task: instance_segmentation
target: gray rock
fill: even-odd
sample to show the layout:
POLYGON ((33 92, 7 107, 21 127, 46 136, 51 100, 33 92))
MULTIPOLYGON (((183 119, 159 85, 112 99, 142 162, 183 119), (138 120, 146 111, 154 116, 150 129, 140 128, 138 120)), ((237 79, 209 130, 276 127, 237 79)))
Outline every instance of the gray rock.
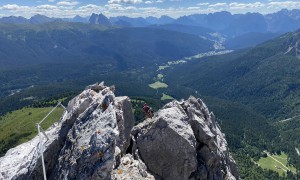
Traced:
POLYGON ((196 171, 197 167, 197 155, 195 150, 196 146, 196 141, 191 128, 188 124, 188 117, 184 114, 176 107, 172 107, 168 108, 162 109, 154 119, 149 119, 135 127, 133 131, 133 135, 136 139, 137 144, 136 146, 141 157, 150 170, 159 176, 165 179, 188 179, 188 178, 192 172, 196 171))
POLYGON ((69 133, 65 145, 62 150, 59 157, 58 174, 61 175, 56 177, 59 179, 88 179, 92 177, 99 179, 107 178, 112 170, 114 162, 114 152, 116 144, 116 138, 119 134, 117 127, 116 117, 116 113, 111 105, 104 111, 100 108, 100 104, 96 103, 84 112, 76 121, 69 133))
POLYGON ((134 116, 132 112, 132 106, 129 98, 125 96, 121 97, 116 97, 115 100, 116 114, 118 129, 120 133, 119 132, 119 137, 117 140, 117 145, 121 150, 123 156, 125 154, 128 147, 129 146, 130 138, 131 131, 134 125, 135 119, 134 121, 134 116))
POLYGON ((118 165, 117 160, 120 156, 117 156, 116 149, 120 150, 121 153, 124 154, 129 144, 130 132, 133 126, 134 122, 130 100, 128 97, 119 97, 115 98, 114 94, 109 86, 104 88, 102 83, 100 88, 94 87, 95 85, 91 87, 95 89, 100 90, 97 94, 96 90, 95 98, 87 109, 81 114, 78 117, 69 131, 64 145, 59 156, 59 162, 53 176, 55 179, 108 179, 111 177, 111 173, 114 167, 118 165), (102 104, 109 102, 107 109, 103 109, 102 104), (111 99, 108 102, 107 99, 111 99))
POLYGON ((102 83, 96 83, 92 85, 87 86, 85 90, 91 89, 92 90, 96 92, 100 92, 102 90, 106 88, 106 85, 105 87, 104 82, 100 82, 102 83))
MULTIPOLYGON (((49 128, 46 133, 49 139, 44 145, 45 149, 44 154, 47 176, 51 179, 98 179, 109 178, 112 170, 117 164, 115 161, 115 151, 118 145, 124 154, 129 144, 130 134, 134 121, 130 100, 128 97, 115 97, 113 92, 115 87, 106 87, 103 83, 97 84, 88 87, 79 95, 69 102, 67 109, 64 113, 60 121, 49 128), (106 110, 102 109, 102 101, 108 96, 113 99, 106 110)), ((0 179, 43 179, 42 167, 37 148, 39 143, 38 136, 35 138, 8 151, 4 157, 0 158, 0 179)))
POLYGON ((164 106, 152 119, 148 119, 140 124, 134 127, 132 132, 133 152, 135 158, 142 160, 153 174, 157 175, 157 178, 168 179, 226 179, 239 179, 239 175, 234 161, 228 152, 227 143, 216 122, 213 114, 209 112, 205 104, 199 99, 191 97, 186 101, 182 102, 174 101, 164 106))
POLYGON ((137 160, 133 159, 132 155, 128 154, 126 154, 126 155, 122 157, 121 161, 118 167, 112 171, 112 174, 111 179, 116 180, 140 180, 142 179, 147 180, 151 180, 155 179, 153 175, 148 172, 147 169, 146 165, 140 160, 137 160))
MULTIPOLYGON (((30 141, 29 141, 9 150, 4 157, 0 157, 0 179, 39 179, 43 178, 41 163, 39 156, 38 146, 39 144, 39 139, 40 138, 36 137, 30 141)), ((47 162, 45 162, 47 170, 51 170, 55 165, 55 155, 59 150, 58 146, 59 146, 57 139, 58 139, 58 133, 61 126, 61 121, 51 126, 46 132, 47 136, 50 138, 44 145, 45 149, 44 156, 47 162), (54 157, 54 159, 51 158, 54 157)), ((43 137, 43 142, 47 141, 43 137)))
MULTIPOLYGON (((131 103, 129 97, 115 97, 114 93, 115 87, 107 87, 101 82, 88 87, 70 102, 60 121, 51 126, 46 132, 49 139, 44 145, 45 149, 44 153, 47 175, 49 179, 128 179, 136 180, 143 179, 189 180, 197 179, 239 179, 239 175, 234 161, 229 153, 226 140, 217 123, 213 114, 209 112, 205 104, 199 99, 192 97, 185 101, 180 102, 176 101, 167 104, 152 117, 134 127, 134 118, 131 103)), ((38 136, 28 142, 20 145, 8 151, 4 157, 0 158, 0 179, 43 179, 42 167, 38 149, 39 142, 38 136)))

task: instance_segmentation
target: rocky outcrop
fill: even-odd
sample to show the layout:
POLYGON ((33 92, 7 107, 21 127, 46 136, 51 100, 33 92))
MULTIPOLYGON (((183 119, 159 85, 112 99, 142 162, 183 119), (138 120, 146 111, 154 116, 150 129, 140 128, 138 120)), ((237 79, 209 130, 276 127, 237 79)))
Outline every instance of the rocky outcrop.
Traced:
MULTIPOLYGON (((14 148, 9 150, 4 157, 0 158, 0 179, 39 179, 43 178, 42 169, 42 165, 39 156, 38 145, 39 147, 39 139, 40 138, 36 137, 30 141, 20 145, 14 148)), ((49 139, 44 145, 46 149, 44 152, 44 157, 47 161, 46 162, 46 166, 47 170, 51 170, 55 165, 55 159, 57 159, 57 155, 59 151, 58 134, 61 126, 60 122, 53 125, 48 129, 46 133, 49 139)), ((44 141, 45 143, 45 138, 44 141)))
MULTIPOLYGON (((110 177, 110 173, 115 165, 115 159, 114 155, 117 148, 124 154, 129 144, 130 132, 134 124, 134 119, 129 97, 115 97, 114 92, 114 87, 106 87, 101 83, 87 87, 86 90, 70 101, 67 108, 59 122, 55 124, 46 131, 49 140, 43 139, 45 148, 44 155, 47 174, 50 178, 57 179, 67 179, 76 178, 80 179, 93 178, 100 179, 103 177, 110 177), (107 108, 103 109, 103 101, 108 98, 110 101, 107 108)), ((0 158, 0 179, 43 179, 42 167, 38 149, 39 141, 37 136, 32 140, 8 151, 4 157, 0 158)))
POLYGON ((204 103, 199 99, 191 97, 186 101, 182 102, 174 101, 164 106, 152 119, 148 119, 135 127, 132 132, 133 146, 132 152, 136 158, 144 161, 149 170, 159 178, 168 180, 195 179, 238 179, 238 174, 235 162, 228 152, 227 143, 216 122, 213 114, 209 112, 204 103))
POLYGON ((155 179, 154 176, 147 171, 147 167, 140 159, 136 160, 133 158, 131 154, 127 154, 123 157, 122 158, 118 167, 112 171, 112 174, 111 178, 115 180, 128 180, 126 179, 138 180, 142 179, 147 180, 153 180, 155 179))
MULTIPOLYGON (((89 86, 79 95, 70 101, 60 121, 49 128, 46 132, 49 140, 44 139, 44 153, 47 175, 49 179, 175 179, 238 179, 238 174, 235 163, 228 151, 227 143, 216 122, 213 114, 209 112, 204 103, 200 100, 192 97, 182 102, 174 101, 166 105, 152 117, 134 127, 134 117, 129 97, 115 97, 114 92, 115 88, 106 86, 102 83, 89 86)), ((34 139, 8 151, 6 155, 0 159, 0 179, 43 179, 41 160, 38 152, 39 140, 36 136, 34 139)))

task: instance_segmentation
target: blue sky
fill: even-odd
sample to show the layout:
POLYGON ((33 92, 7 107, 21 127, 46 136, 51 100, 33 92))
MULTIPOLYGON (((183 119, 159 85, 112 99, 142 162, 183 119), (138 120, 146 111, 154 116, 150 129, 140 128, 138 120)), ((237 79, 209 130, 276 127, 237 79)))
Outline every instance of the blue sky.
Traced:
POLYGON ((108 16, 119 16, 124 15, 134 17, 141 17, 154 16, 159 17, 162 15, 168 15, 174 17, 198 13, 208 13, 227 10, 226 11, 233 13, 259 12, 265 14, 278 11, 284 8, 287 9, 300 9, 300 0, 260 0, 262 1, 254 0, 0 0, 0 16, 9 16, 11 15, 29 17, 36 14, 42 14, 51 17, 74 17, 75 15, 88 16, 92 13, 102 13, 108 16))

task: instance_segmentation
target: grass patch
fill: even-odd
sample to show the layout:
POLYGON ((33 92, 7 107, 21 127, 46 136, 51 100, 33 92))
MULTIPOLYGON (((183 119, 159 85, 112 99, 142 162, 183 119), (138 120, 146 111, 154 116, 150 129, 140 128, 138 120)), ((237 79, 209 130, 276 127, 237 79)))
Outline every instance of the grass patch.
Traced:
MULTIPOLYGON (((43 118, 50 112, 53 107, 47 107, 45 108, 24 108, 20 110, 17 110, 0 117, 0 156, 4 155, 5 152, 11 148, 28 141, 37 135, 37 129, 34 125, 38 122, 43 118)), ((57 108, 42 124, 43 129, 45 130, 50 127, 53 123, 58 121, 62 115, 64 108, 57 108)))
POLYGON ((180 64, 188 62, 184 60, 178 60, 176 61, 170 61, 169 60, 168 65, 175 65, 180 64))
POLYGON ((152 89, 166 88, 169 86, 165 83, 158 81, 157 82, 150 84, 149 83, 149 87, 154 88, 152 89))
POLYGON ((260 158, 258 162, 257 162, 259 166, 260 166, 264 169, 269 169, 278 172, 280 176, 281 175, 285 174, 286 176, 286 171, 290 171, 294 173, 296 173, 296 169, 292 166, 288 166, 287 163, 287 155, 284 153, 283 153, 280 155, 270 155, 270 153, 269 152, 269 156, 264 158, 260 158))
POLYGON ((159 66, 159 69, 157 70, 163 70, 171 66, 166 65, 164 66, 159 66))
POLYGON ((164 93, 163 92, 163 97, 162 95, 161 100, 173 100, 174 98, 164 93))
POLYGON ((52 101, 45 102, 45 105, 57 104, 57 103, 65 101, 67 98, 68 97, 63 97, 63 98, 51 100, 52 101))
POLYGON ((158 74, 157 77, 159 80, 162 80, 164 76, 163 74, 158 74))
POLYGON ((143 100, 135 99, 131 99, 131 102, 134 103, 145 103, 145 101, 143 100))

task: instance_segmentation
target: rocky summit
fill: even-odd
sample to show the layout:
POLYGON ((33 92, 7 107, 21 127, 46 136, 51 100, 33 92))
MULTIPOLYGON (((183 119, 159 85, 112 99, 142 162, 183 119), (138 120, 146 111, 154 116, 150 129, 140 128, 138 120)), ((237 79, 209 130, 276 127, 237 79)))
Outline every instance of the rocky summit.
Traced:
MULTIPOLYGON (((43 139, 45 165, 48 179, 131 179, 135 180, 144 179, 188 180, 205 179, 240 179, 235 162, 229 153, 226 140, 215 120, 215 116, 209 112, 202 100, 191 97, 185 101, 174 101, 167 104, 152 117, 135 126, 132 106, 129 97, 115 97, 114 87, 107 87, 102 82, 87 87, 80 95, 70 101, 61 119, 45 132, 50 139, 43 139)), ((43 179, 43 173, 41 159, 39 153, 39 136, 8 151, 4 157, 0 158, 0 179, 43 179)))

